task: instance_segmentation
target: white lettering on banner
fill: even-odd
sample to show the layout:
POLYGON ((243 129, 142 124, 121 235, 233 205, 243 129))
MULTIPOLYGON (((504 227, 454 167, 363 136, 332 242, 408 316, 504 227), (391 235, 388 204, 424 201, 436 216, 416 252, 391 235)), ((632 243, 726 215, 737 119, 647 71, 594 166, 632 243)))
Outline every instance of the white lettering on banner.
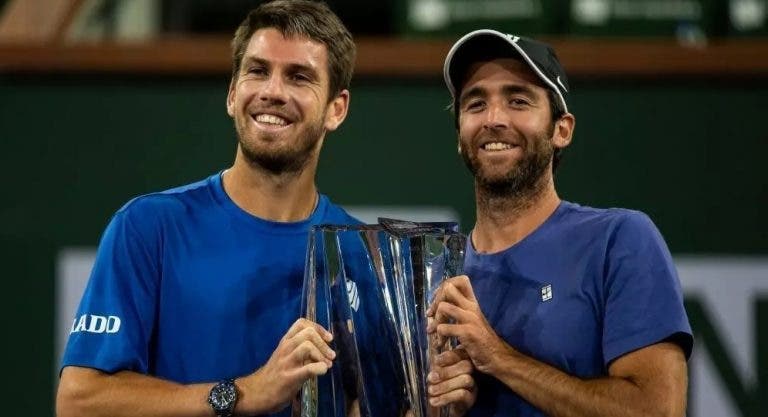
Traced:
POLYGON ((504 19, 533 19, 541 17, 543 8, 540 0, 485 0, 481 1, 460 1, 448 3, 452 10, 453 22, 463 22, 473 20, 494 20, 498 21, 504 19))
POLYGON ((614 17, 622 19, 670 20, 677 20, 684 19, 693 21, 697 21, 701 19, 703 15, 702 5, 699 1, 687 0, 662 0, 638 2, 633 0, 614 1, 614 17))
POLYGON ((766 350, 760 348, 765 337, 766 326, 764 313, 768 302, 768 257, 724 257, 678 256, 675 261, 685 296, 688 315, 695 334, 694 350, 689 362, 690 376, 688 410, 688 417, 745 417, 761 415, 760 410, 766 411, 765 380, 761 378, 760 364, 765 363, 766 350))
POLYGON ((119 332, 121 324, 121 319, 116 316, 105 316, 84 314, 78 318, 74 319, 70 333, 75 333, 84 331, 90 333, 106 333, 110 334, 119 332))

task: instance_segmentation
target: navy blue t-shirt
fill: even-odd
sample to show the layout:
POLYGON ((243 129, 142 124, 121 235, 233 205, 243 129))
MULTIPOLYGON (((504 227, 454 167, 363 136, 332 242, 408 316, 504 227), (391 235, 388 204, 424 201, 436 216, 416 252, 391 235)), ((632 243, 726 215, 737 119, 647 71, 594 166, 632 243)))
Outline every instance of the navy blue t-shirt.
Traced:
POLYGON ((264 221, 238 208, 224 191, 220 173, 204 180, 182 187, 134 198, 115 214, 102 237, 91 276, 76 315, 62 361, 62 367, 71 365, 98 369, 109 373, 124 370, 139 372, 182 383, 210 382, 249 374, 264 364, 292 323, 299 318, 308 233, 313 224, 356 224, 360 223, 321 194, 316 209, 305 221, 287 223, 264 221))
MULTIPOLYGON (((622 209, 597 209, 563 201, 546 222, 520 242, 498 253, 479 255, 468 241, 465 268, 484 314, 497 333, 511 346, 521 352, 579 378, 605 376, 612 361, 630 352, 664 340, 672 340, 680 344, 688 357, 692 344, 692 334, 684 308, 679 280, 669 252, 660 234, 649 218, 640 212, 622 209)), ((478 388, 477 402, 470 412, 470 416, 542 416, 542 413, 497 380, 476 372, 478 388)))

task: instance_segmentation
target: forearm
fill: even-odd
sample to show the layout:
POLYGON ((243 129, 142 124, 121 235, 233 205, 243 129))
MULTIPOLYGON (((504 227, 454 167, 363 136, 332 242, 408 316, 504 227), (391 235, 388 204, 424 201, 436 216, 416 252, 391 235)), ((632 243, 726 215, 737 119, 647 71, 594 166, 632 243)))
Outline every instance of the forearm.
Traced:
POLYGON ((629 378, 610 376, 587 380, 579 379, 509 348, 489 373, 530 403, 552 417, 603 417, 620 415, 630 417, 683 417, 685 408, 684 398, 680 401, 670 401, 660 389, 629 378))
POLYGON ((213 384, 202 384, 184 385, 133 372, 124 371, 113 374, 107 374, 90 368, 68 367, 63 371, 57 394, 56 413, 58 417, 96 417, 100 416, 109 417, 156 416, 161 417, 213 417, 214 413, 207 401, 208 393, 213 384))

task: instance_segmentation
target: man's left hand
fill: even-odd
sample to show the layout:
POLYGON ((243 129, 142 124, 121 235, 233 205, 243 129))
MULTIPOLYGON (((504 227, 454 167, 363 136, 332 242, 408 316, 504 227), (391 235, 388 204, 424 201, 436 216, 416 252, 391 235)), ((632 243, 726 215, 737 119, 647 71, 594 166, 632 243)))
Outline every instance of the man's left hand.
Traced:
POLYGON ((475 296, 469 278, 465 275, 449 278, 443 283, 437 292, 434 300, 427 313, 430 318, 427 329, 428 333, 437 333, 441 338, 454 337, 458 339, 459 345, 466 352, 474 367, 479 371, 493 375, 495 364, 513 349, 497 335, 486 319, 475 296))

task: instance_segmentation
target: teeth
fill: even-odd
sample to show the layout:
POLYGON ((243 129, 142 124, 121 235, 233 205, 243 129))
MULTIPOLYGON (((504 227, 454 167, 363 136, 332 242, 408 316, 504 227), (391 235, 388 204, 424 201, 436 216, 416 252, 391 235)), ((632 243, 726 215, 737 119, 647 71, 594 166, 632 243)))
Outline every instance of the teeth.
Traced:
POLYGON ((493 151, 510 149, 513 147, 510 145, 505 143, 497 142, 491 142, 493 143, 488 143, 483 145, 483 149, 485 150, 489 150, 493 151))
POLYGON ((287 121, 280 117, 274 115, 266 114, 260 114, 255 117, 257 122, 272 124, 276 125, 283 126, 287 125, 287 121))

